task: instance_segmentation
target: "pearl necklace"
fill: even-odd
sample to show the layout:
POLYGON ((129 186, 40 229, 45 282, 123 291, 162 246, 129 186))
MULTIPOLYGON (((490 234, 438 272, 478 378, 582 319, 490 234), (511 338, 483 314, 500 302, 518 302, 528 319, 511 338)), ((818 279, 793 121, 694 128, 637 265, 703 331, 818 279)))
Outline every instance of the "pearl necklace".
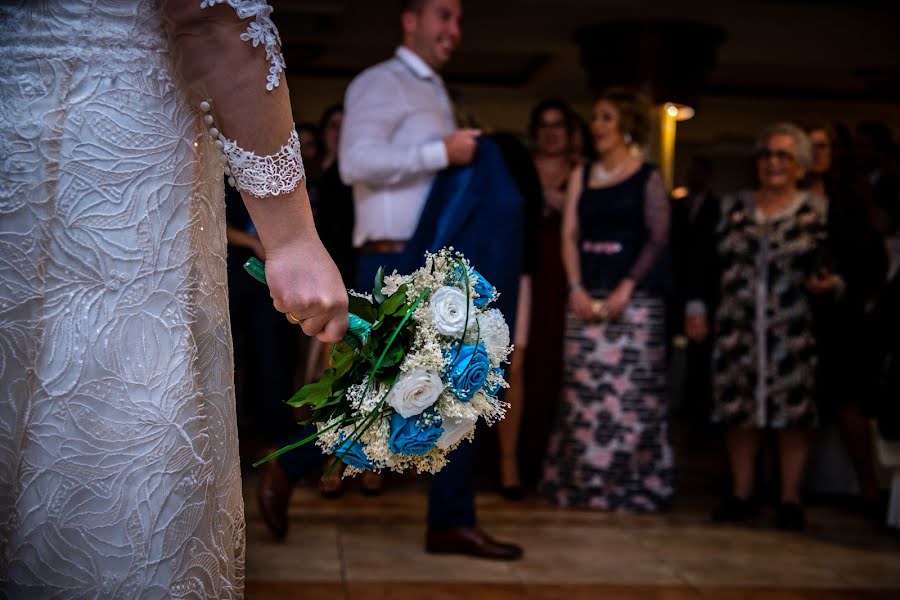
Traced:
POLYGON ((610 170, 606 170, 600 162, 595 163, 592 174, 597 182, 604 183, 611 181, 620 175, 629 161, 626 159, 619 163, 616 167, 610 170))

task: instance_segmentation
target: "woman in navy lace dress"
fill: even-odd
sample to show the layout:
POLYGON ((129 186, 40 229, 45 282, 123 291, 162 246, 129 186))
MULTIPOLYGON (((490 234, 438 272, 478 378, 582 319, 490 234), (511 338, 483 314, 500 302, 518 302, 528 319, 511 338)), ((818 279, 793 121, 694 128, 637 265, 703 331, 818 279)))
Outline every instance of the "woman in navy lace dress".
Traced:
POLYGON ((643 99, 626 91, 609 91, 595 103, 592 130, 599 159, 573 172, 563 222, 562 255, 570 290, 564 349, 565 373, 561 405, 545 463, 542 493, 557 505, 640 512, 654 511, 666 506, 672 494, 672 454, 668 439, 665 394, 665 332, 663 291, 667 281, 666 257, 669 223, 669 202, 659 170, 643 161, 633 149, 646 143, 650 127, 650 107, 643 99))

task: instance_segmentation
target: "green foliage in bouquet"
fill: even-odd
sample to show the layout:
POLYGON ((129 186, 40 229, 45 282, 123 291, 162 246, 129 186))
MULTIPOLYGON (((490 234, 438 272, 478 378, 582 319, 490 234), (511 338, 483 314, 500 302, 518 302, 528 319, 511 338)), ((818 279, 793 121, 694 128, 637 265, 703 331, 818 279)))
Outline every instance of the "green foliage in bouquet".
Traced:
MULTIPOLYGON (((314 423, 318 431, 263 458, 257 465, 312 441, 349 466, 348 471, 389 468, 398 471, 413 467, 420 472, 437 472, 445 465, 448 453, 465 439, 470 439, 480 417, 489 425, 503 417, 506 405, 498 397, 499 390, 506 386, 502 366, 511 351, 508 326, 499 310, 488 307, 498 293, 459 253, 447 248, 425 255, 425 265, 409 275, 376 273, 371 296, 350 292, 348 333, 332 350, 330 366, 317 382, 304 386, 287 401, 290 406, 308 409, 306 424, 314 423)), ((252 258, 244 267, 252 275, 265 284, 264 264, 252 258)))
MULTIPOLYGON (((408 286, 404 284, 386 298, 381 291, 384 286, 384 269, 379 268, 374 281, 372 300, 359 295, 349 296, 350 326, 344 340, 334 346, 331 356, 331 367, 325 371, 319 381, 303 386, 286 403, 295 408, 307 407, 310 411, 310 417, 300 423, 305 424, 331 421, 335 417, 351 413, 345 396, 350 386, 368 377, 368 381, 393 386, 400 372, 400 367, 409 343, 409 330, 404 327, 418 304, 427 296, 430 290, 426 289, 411 304, 407 299, 408 286)), ((380 415, 376 409, 365 420, 360 416, 341 419, 328 428, 358 423, 350 437, 357 440, 380 415)), ((321 434, 324 430, 277 450, 254 464, 256 466, 312 441, 321 434)), ((245 270, 262 283, 266 283, 263 262, 251 257, 245 265, 245 270)), ((349 444, 347 450, 337 456, 340 460, 349 449, 349 444)), ((382 407, 387 396, 381 401, 382 407)))

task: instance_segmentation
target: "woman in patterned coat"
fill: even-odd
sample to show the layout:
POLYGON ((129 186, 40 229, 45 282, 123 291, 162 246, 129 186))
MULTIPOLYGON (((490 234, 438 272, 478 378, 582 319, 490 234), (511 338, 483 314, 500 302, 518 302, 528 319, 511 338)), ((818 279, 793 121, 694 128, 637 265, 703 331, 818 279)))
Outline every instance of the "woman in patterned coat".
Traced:
POLYGON ((706 249, 694 262, 697 278, 714 269, 719 282, 718 301, 709 298, 688 303, 685 331, 691 339, 702 340, 707 334, 706 306, 714 304, 713 420, 726 425, 728 451, 733 480, 732 494, 712 515, 717 521, 742 521, 756 515, 753 497, 755 460, 765 428, 777 430, 781 473, 781 494, 776 525, 785 529, 803 529, 805 521, 800 503, 800 490, 809 447, 809 430, 817 423, 814 395, 817 356, 810 302, 810 294, 839 293, 843 280, 823 268, 827 205, 825 199, 797 188, 797 183, 812 164, 811 144, 804 131, 786 122, 764 129, 757 145, 758 188, 724 196, 717 225, 706 249))

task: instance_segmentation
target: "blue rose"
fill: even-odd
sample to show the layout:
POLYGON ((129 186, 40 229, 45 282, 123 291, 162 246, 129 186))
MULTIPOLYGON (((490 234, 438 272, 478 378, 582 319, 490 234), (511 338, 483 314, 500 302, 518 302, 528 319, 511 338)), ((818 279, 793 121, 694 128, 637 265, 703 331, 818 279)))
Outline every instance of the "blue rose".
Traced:
MULTIPOLYGON (((490 396, 496 396, 499 392, 502 389, 498 380, 496 380, 488 386, 484 388, 485 393, 490 396)), ((504 370, 499 367, 493 369, 493 372, 497 374, 501 379, 504 375, 504 370)))
POLYGON ((390 450, 395 454, 414 455, 424 455, 433 448, 443 433, 442 422, 440 417, 432 408, 420 414, 407 419, 398 413, 394 413, 391 418, 390 425, 391 432, 388 442, 390 450))
POLYGON ((491 368, 490 361, 485 347, 481 341, 475 345, 465 344, 455 347, 450 350, 451 363, 448 374, 456 395, 462 402, 468 402, 484 384, 491 368))
MULTIPOLYGON (((477 298, 473 295, 472 299, 474 304, 477 308, 482 308, 487 305, 490 301, 494 299, 494 288, 476 269, 468 268, 468 275, 476 280, 473 291, 477 294, 477 298)), ((463 279, 463 270, 457 265, 455 272, 463 283, 463 287, 465 284, 463 279)))
POLYGON ((365 452, 365 445, 341 434, 339 441, 332 449, 334 454, 339 457, 343 455, 342 460, 345 463, 355 468, 363 470, 370 470, 374 468, 374 464, 370 460, 365 452))

